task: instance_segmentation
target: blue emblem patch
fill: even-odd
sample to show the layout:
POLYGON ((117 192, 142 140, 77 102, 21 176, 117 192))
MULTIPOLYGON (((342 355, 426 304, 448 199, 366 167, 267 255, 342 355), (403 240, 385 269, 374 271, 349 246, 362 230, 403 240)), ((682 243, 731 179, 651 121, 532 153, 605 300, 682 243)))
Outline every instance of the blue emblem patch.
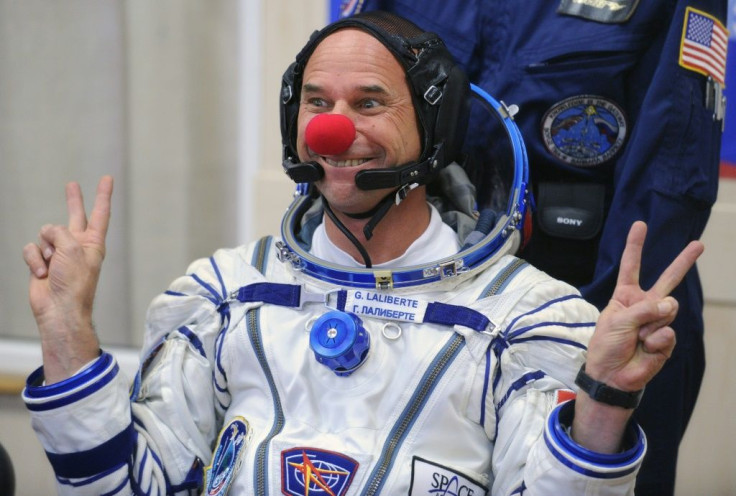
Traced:
POLYGON ((226 495, 242 462, 242 457, 245 451, 246 440, 249 429, 247 421, 241 417, 235 417, 221 430, 213 457, 212 464, 205 469, 205 495, 210 496, 226 495))
POLYGON ((339 453, 312 448, 298 447, 282 451, 282 491, 284 495, 299 496, 314 495, 344 496, 349 488, 359 464, 353 459, 339 453))
POLYGON ((575 166, 584 167, 596 166, 610 160, 623 146, 627 132, 627 125, 624 112, 616 103, 603 97, 591 95, 581 95, 568 98, 553 105, 545 114, 542 120, 542 132, 544 144, 549 152, 562 161, 575 166))

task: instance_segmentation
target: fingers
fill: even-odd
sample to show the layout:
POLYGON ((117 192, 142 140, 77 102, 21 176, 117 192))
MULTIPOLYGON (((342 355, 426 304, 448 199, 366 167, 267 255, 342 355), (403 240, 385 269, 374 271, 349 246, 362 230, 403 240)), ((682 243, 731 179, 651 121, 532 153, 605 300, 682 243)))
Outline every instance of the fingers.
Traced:
POLYGON ((650 291, 659 297, 663 297, 671 293, 674 289, 682 280, 704 250, 704 245, 699 241, 691 241, 680 253, 675 259, 660 276, 650 291))
POLYGON ((98 185, 94 205, 91 213, 88 227, 90 231, 94 231, 98 235, 101 242, 103 243, 108 229, 111 207, 111 199, 113 188, 113 178, 110 176, 105 176, 100 179, 98 185))
MULTIPOLYGON (((677 315, 678 303, 673 297, 667 297, 660 300, 643 299, 628 307, 624 307, 614 301, 604 310, 601 316, 606 316, 607 329, 623 331, 622 335, 628 335, 630 340, 644 340, 649 335, 661 328, 669 325, 677 315), (617 309, 610 305, 618 305, 617 309), (614 311, 609 312, 610 308, 614 311)), ((598 324, 601 325, 601 319, 598 324)))
POLYGON ((66 242, 69 231, 65 227, 52 225, 48 224, 43 226, 39 233, 38 244, 31 243, 27 244, 23 249, 24 260, 33 274, 39 278, 45 277, 48 273, 48 267, 51 259, 55 252, 58 245, 66 242))
POLYGON ((669 325, 677 315, 678 303, 673 297, 667 297, 658 301, 644 300, 629 308, 631 312, 630 317, 635 327, 638 326, 638 340, 644 352, 651 354, 659 354, 666 358, 670 357, 675 345, 675 333, 669 325))
POLYGON ((53 229, 53 225, 47 224, 42 227, 39 233, 39 240, 38 244, 42 257, 48 262, 51 258, 54 253, 55 249, 54 245, 51 243, 49 233, 53 229))
POLYGON ((94 205, 88 222, 80 185, 74 181, 66 185, 66 190, 67 206, 69 221, 68 227, 71 232, 83 232, 89 228, 95 234, 95 239, 99 242, 103 242, 107 232, 109 222, 111 198, 113 187, 113 181, 112 177, 108 175, 101 178, 98 184, 94 205))
MULTIPOLYGON (((617 287, 622 287, 634 285, 639 286, 642 250, 646 236, 647 228, 645 222, 637 221, 632 226, 627 237, 625 249, 622 255, 617 283, 617 287)), ((656 297, 662 298, 670 294, 682 280, 704 250, 704 245, 699 241, 691 241, 661 275, 649 291, 656 297)))
POLYGON ((643 341, 650 334, 663 327, 669 326, 674 320, 677 315, 679 305, 676 299, 670 296, 669 296, 656 303, 660 317, 652 320, 639 328, 639 339, 643 341))
POLYGON ((672 297, 667 297, 659 300, 644 299, 633 305, 628 309, 631 313, 631 317, 636 326, 640 328, 647 325, 663 322, 669 324, 676 316, 678 309, 678 302, 672 297))
POLYGON ((42 278, 46 277, 48 270, 46 262, 43 257, 39 245, 32 243, 28 243, 23 249, 23 258, 29 269, 34 276, 38 278, 42 278))
POLYGON ((661 355, 665 358, 669 358, 671 356, 676 344, 676 336, 674 330, 670 327, 661 327, 647 336, 641 342, 643 350, 647 353, 652 354, 657 354, 661 355))
POLYGON ((58 243, 63 240, 71 233, 77 241, 85 244, 89 241, 104 256, 105 249, 104 244, 109 223, 111 199, 113 187, 113 180, 111 176, 104 176, 99 180, 94 204, 89 221, 86 215, 81 189, 78 183, 72 181, 66 185, 66 194, 68 217, 68 229, 61 226, 45 225, 40 230, 38 244, 30 243, 23 248, 23 257, 31 272, 38 278, 47 277, 49 263, 56 250, 58 243))
POLYGON ((66 185, 66 197, 68 217, 68 226, 70 231, 75 232, 83 232, 87 227, 87 219, 81 189, 79 184, 75 182, 71 182, 66 185))
POLYGON ((626 244, 622 255, 621 260, 617 283, 618 286, 639 285, 639 278, 641 263, 641 256, 647 230, 646 224, 641 221, 637 221, 632 226, 627 237, 626 244))

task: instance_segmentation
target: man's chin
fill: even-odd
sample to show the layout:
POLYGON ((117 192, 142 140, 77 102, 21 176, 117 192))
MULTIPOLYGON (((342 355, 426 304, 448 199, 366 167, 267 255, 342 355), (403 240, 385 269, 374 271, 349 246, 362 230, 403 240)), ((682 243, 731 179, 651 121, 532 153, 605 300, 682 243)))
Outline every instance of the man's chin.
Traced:
POLYGON ((382 198, 378 197, 364 200, 366 201, 356 201, 355 195, 350 196, 336 197, 335 196, 325 197, 333 211, 355 218, 361 218, 376 207, 382 198))

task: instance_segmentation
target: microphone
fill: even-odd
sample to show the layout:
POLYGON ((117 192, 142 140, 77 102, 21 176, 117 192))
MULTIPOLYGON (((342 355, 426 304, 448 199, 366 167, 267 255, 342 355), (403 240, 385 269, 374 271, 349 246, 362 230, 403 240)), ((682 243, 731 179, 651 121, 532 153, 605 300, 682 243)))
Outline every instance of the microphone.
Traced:
POLYGON ((346 151, 355 139, 356 132, 355 127, 351 119, 344 115, 340 114, 330 114, 324 113, 316 116, 310 120, 305 130, 305 141, 308 147, 321 156, 338 155, 346 151))
MULTIPOLYGON (((355 178, 356 186, 362 190, 370 190, 394 188, 400 188, 411 183, 425 184, 439 167, 444 153, 443 142, 435 145, 430 156, 419 162, 412 162, 385 169, 369 169, 358 172, 355 178)), ((321 156, 339 155, 348 150, 355 138, 356 132, 355 127, 351 119, 342 114, 323 113, 313 117, 307 125, 305 131, 305 142, 310 149, 321 156)), ((320 180, 324 175, 324 169, 316 161, 302 162, 296 162, 290 157, 283 161, 282 166, 291 179, 298 183, 311 183, 320 180)))
MULTIPOLYGON (((346 151, 354 141, 356 132, 354 125, 350 118, 342 114, 336 114, 322 113, 311 119, 305 130, 305 141, 308 147, 321 156, 338 155, 346 151)), ((437 159, 443 147, 439 143, 429 158, 420 162, 412 162, 385 169, 372 169, 360 171, 355 178, 357 187, 362 190, 369 190, 393 188, 398 188, 414 182, 423 183, 438 166, 437 159)), ((318 177, 314 168, 315 162, 308 162, 298 166, 299 172, 304 173, 303 177, 318 177)), ((317 179, 322 178, 321 173, 317 179)))

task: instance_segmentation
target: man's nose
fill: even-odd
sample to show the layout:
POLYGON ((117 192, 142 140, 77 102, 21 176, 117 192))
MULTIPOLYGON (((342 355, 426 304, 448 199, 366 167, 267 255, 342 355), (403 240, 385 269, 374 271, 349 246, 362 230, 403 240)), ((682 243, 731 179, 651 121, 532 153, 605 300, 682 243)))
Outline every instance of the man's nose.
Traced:
POLYGON ((316 116, 310 120, 305 130, 305 141, 308 147, 318 154, 326 156, 343 154, 350 147, 355 138, 356 132, 353 122, 350 118, 340 113, 324 113, 316 116))

